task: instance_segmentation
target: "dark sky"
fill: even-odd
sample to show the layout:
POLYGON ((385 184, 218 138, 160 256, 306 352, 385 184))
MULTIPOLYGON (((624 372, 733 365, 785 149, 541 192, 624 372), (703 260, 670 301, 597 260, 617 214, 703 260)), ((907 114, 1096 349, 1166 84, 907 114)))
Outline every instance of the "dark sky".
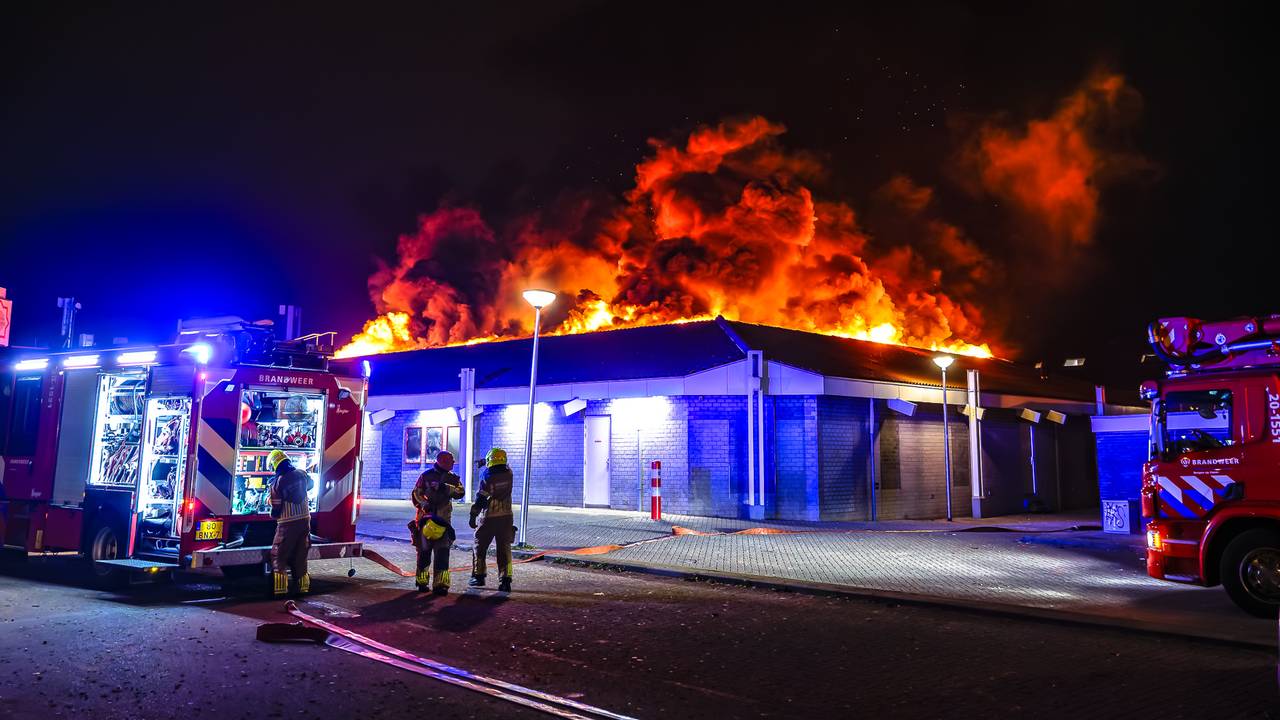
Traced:
POLYGON ((69 3, 6 4, 0 22, 0 168, 0 281, 15 302, 15 342, 51 342, 57 330, 56 296, 73 295, 83 302, 82 329, 103 339, 168 340, 178 317, 217 313, 270 318, 279 302, 300 304, 307 327, 351 333, 373 314, 365 284, 375 256, 392 257, 396 236, 446 198, 499 216, 571 188, 625 192, 650 137, 669 137, 734 115, 759 114, 788 126, 784 145, 818 152, 832 172, 825 194, 858 205, 889 177, 902 171, 925 183, 942 182, 958 118, 1002 114, 1021 119, 1047 114, 1099 64, 1123 74, 1144 102, 1126 140, 1155 170, 1104 192, 1098 237, 1078 281, 1017 319, 1025 358, 1085 354, 1095 368, 1137 356, 1146 323, 1159 315, 1188 314, 1211 318, 1280 311, 1270 267, 1274 132, 1260 106, 1275 84, 1265 73, 1266 24, 1249 9, 1142 3, 947 6, 894 2, 876 9, 812 9, 801 3, 593 3, 417 4, 411 8, 301 3, 263 7, 144 3, 78 7, 69 3))

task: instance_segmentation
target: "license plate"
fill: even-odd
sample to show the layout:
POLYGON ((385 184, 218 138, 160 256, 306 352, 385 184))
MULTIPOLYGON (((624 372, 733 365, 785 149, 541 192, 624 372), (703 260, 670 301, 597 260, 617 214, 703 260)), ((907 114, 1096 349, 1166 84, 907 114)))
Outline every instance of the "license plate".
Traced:
POLYGON ((221 540, 223 532, 223 522, 219 520, 206 520, 200 522, 195 534, 195 540, 221 540))

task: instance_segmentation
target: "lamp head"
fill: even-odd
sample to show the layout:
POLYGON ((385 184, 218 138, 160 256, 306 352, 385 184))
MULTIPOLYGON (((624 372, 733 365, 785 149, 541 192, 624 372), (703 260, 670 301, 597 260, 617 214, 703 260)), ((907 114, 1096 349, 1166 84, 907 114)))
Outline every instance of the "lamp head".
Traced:
POLYGON ((556 298, 556 293, 550 291, 538 289, 532 289, 522 292, 523 296, 526 301, 535 308, 539 310, 551 304, 556 298))
POLYGON ((932 358, 933 363, 941 369, 945 370, 952 365, 955 359, 953 356, 947 355, 939 355, 932 358))

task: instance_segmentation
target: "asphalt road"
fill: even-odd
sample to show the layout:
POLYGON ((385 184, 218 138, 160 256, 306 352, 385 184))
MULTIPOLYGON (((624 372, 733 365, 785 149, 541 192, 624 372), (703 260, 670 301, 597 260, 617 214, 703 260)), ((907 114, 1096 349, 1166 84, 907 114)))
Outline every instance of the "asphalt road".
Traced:
MULTIPOLYGON (((359 559, 355 578, 346 578, 348 563, 315 564, 317 593, 302 604, 313 614, 411 652, 640 718, 857 717, 894 718, 1280 718, 1274 653, 1207 642, 929 607, 819 597, 533 563, 519 566, 515 590, 509 597, 490 591, 463 591, 465 573, 457 574, 455 593, 442 599, 414 593, 410 582, 359 559)), ((288 620, 279 602, 259 598, 256 587, 193 582, 136 587, 124 593, 100 591, 66 579, 75 567, 62 560, 47 560, 0 572, 0 718, 258 718, 457 718, 540 717, 537 713, 326 647, 264 644, 253 639, 259 622, 288 620)), ((373 544, 386 555, 407 567, 411 549, 400 543, 373 544)))

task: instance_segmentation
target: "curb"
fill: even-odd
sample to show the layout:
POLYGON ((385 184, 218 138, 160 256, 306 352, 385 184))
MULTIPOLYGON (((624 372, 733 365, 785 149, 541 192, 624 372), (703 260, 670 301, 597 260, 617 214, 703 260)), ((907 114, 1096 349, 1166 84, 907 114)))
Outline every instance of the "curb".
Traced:
POLYGON ((897 603, 922 607, 944 608, 998 617, 1025 619, 1079 626, 1103 627, 1145 635, 1183 640, 1193 640, 1253 650, 1277 651, 1275 641, 1247 640, 1211 632, 1187 632, 1183 626, 1160 623, 1147 623, 1121 618, 1003 603, 978 601, 801 581, 783 580, 777 578, 598 559, 592 560, 557 555, 550 550, 543 559, 557 564, 592 569, 609 569, 693 581, 711 582, 818 596, 897 603))
POLYGON ((1024 535, 1017 540, 1021 543, 1034 544, 1061 547, 1094 549, 1110 551, 1131 551, 1141 553, 1145 552, 1145 546, 1123 542, 1110 541, 1090 538, 1074 538, 1067 536, 1044 535, 1024 535))

